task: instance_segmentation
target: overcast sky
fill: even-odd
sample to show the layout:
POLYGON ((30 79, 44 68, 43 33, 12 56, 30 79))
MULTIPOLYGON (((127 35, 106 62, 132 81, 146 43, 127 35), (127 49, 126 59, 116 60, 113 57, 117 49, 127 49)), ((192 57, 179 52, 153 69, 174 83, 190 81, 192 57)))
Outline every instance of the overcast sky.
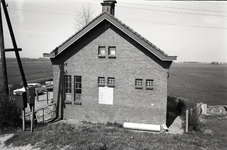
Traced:
MULTIPOLYGON (((177 62, 188 61, 210 62, 212 61, 227 62, 227 2, 222 1, 220 2, 215 1, 201 2, 190 1, 186 2, 179 2, 165 1, 165 2, 138 0, 118 0, 116 5, 115 16, 124 23, 169 55, 178 56, 177 62)), ((24 57, 37 58, 42 57, 42 53, 49 53, 76 32, 76 17, 77 11, 81 9, 82 5, 87 6, 89 3, 94 12, 93 17, 95 17, 100 14, 102 9, 101 4, 102 0, 6 0, 11 21, 16 38, 18 47, 22 49, 19 56, 24 57)), ((5 48, 12 48, 11 42, 7 27, 5 22, 5 18, 3 17, 5 48)), ((14 53, 7 53, 7 57, 14 57, 14 53)))

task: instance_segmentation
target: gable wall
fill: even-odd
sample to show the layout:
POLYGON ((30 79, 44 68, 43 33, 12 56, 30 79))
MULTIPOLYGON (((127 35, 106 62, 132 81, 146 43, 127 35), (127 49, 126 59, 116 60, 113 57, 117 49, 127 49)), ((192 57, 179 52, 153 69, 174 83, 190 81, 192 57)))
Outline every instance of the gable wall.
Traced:
MULTIPOLYGON (((114 122, 114 121, 122 123, 127 120, 127 121, 141 123, 164 124, 166 120, 167 77, 167 69, 164 69, 160 64, 153 60, 148 56, 146 54, 146 50, 134 42, 129 38, 117 30, 113 26, 100 34, 98 30, 92 32, 90 36, 98 35, 98 37, 91 40, 91 42, 80 50, 77 50, 78 45, 74 44, 73 46, 69 47, 67 51, 77 51, 78 52, 64 61, 67 62, 67 66, 65 66, 65 70, 67 70, 67 74, 72 76, 72 81, 75 75, 82 76, 82 106, 74 105, 66 105, 65 113, 65 117, 83 120, 103 122, 110 121, 114 122), (98 104, 98 77, 105 77, 107 83, 107 77, 115 77, 115 83, 113 101, 113 105, 98 104), (98 46, 106 46, 106 53, 108 53, 108 46, 116 46, 116 58, 110 59, 106 54, 106 58, 98 58, 98 46), (145 85, 145 79, 154 79, 154 90, 146 90, 145 85), (135 78, 139 78, 143 79, 143 89, 135 89, 135 78)), ((59 67, 54 65, 54 79, 57 84, 59 80, 59 67)), ((54 90, 55 100, 57 97, 58 85, 55 85, 54 90)), ((73 101, 74 90, 72 90, 71 96, 67 96, 67 99, 73 101)), ((74 86, 73 81, 72 83, 72 89, 74 86)))

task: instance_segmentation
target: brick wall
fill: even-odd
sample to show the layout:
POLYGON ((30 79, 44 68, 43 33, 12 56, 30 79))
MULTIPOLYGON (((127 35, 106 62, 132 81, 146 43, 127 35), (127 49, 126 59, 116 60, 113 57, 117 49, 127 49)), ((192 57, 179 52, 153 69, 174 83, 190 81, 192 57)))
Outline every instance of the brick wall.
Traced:
MULTIPOLYGON (((59 64, 63 64, 67 61, 67 65, 62 70, 67 71, 67 75, 72 75, 72 89, 74 88, 74 76, 82 76, 82 106, 67 104, 65 110, 64 108, 65 117, 80 120, 84 120, 96 122, 105 122, 107 121, 123 123, 125 121, 140 123, 163 124, 166 122, 167 88, 167 76, 168 66, 170 66, 171 62, 163 62, 161 61, 129 37, 117 29, 113 26, 106 28, 105 24, 100 24, 93 30, 86 35, 77 42, 73 44, 59 56, 52 60, 54 73, 54 99, 59 101, 59 89, 60 73, 59 64), (99 104, 98 96, 98 77, 105 77, 107 83, 107 77, 115 77, 115 83, 113 99, 113 105, 99 104), (108 55, 104 58, 98 58, 98 46, 106 46, 106 55, 108 52, 108 46, 116 46, 116 58, 108 59, 108 55), (154 90, 146 90, 145 85, 146 79, 154 79, 154 90), (135 79, 138 78, 143 79, 143 89, 135 89, 135 79)), ((67 96, 67 100, 74 101, 74 89, 72 91, 71 96, 67 96)))

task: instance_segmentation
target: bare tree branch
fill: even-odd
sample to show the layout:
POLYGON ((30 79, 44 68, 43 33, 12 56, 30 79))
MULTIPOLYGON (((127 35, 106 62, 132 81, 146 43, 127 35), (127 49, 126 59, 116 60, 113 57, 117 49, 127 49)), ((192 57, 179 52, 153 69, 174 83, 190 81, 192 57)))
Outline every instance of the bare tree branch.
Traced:
POLYGON ((75 17, 76 22, 75 26, 77 30, 80 30, 81 29, 89 23, 93 18, 93 16, 91 15, 93 15, 95 11, 93 10, 92 9, 90 4, 86 4, 88 5, 82 5, 81 9, 77 10, 76 13, 76 19, 75 17))

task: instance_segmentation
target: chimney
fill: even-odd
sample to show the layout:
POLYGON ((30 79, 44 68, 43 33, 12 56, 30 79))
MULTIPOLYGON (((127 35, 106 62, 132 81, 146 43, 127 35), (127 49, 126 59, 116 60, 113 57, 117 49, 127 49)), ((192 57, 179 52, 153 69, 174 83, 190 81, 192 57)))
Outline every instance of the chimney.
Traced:
POLYGON ((103 0, 103 3, 101 3, 102 7, 102 12, 106 12, 114 16, 115 8, 115 3, 117 3, 116 0, 103 0))

